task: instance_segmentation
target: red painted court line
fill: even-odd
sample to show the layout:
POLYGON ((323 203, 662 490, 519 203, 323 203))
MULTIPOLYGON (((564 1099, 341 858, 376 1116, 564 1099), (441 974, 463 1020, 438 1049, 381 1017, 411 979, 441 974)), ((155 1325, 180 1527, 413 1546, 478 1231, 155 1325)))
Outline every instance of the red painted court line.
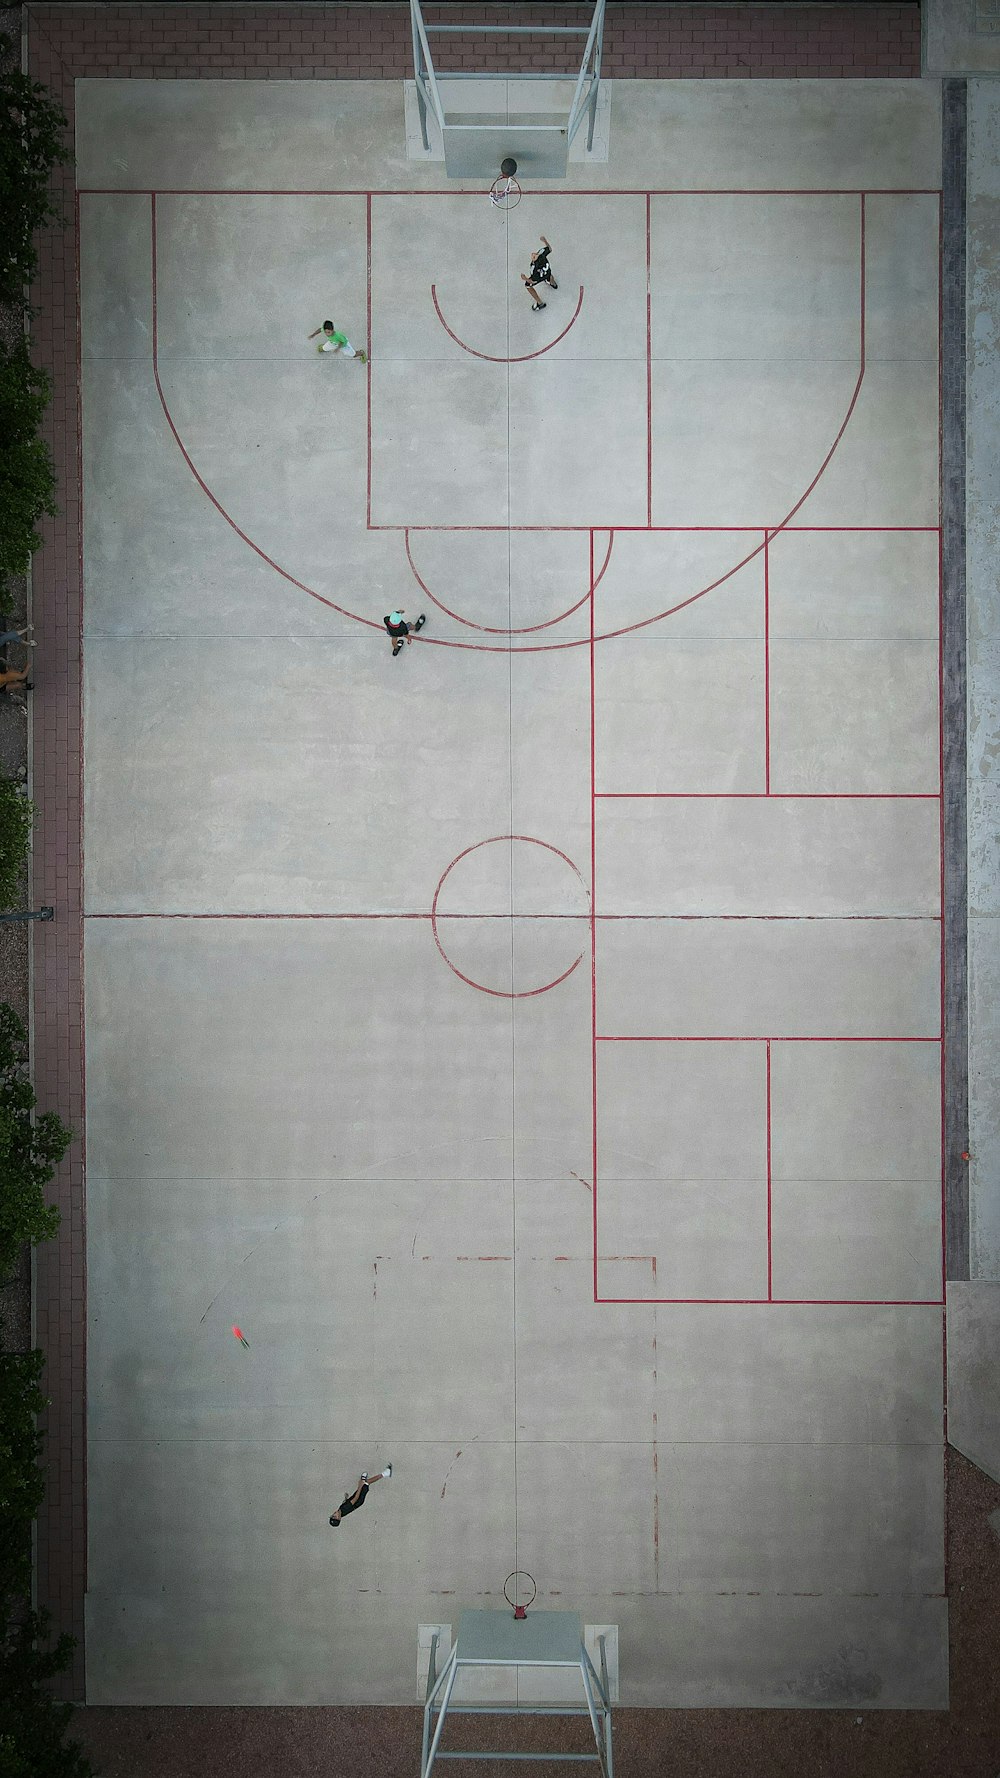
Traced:
POLYGON ((768 1307, 791 1306, 828 1307, 853 1306, 921 1306, 943 1308, 942 1299, 885 1299, 881 1298, 851 1299, 820 1298, 814 1299, 774 1297, 770 1298, 656 1297, 601 1296, 594 1299, 596 1303, 646 1306, 667 1304, 701 1306, 755 1306, 768 1307))
MULTIPOLYGON (((412 197, 442 196, 483 200, 483 189, 458 189, 451 187, 413 189, 344 187, 332 188, 155 188, 119 186, 115 187, 80 187, 80 195, 206 196, 210 197, 275 196, 333 196, 412 197)), ((652 188, 575 188, 571 191, 563 188, 533 188, 531 196, 564 197, 744 196, 832 196, 932 195, 941 198, 941 188, 652 188)))
POLYGON ((939 800, 940 792, 912 793, 854 793, 706 792, 632 792, 607 791, 594 793, 598 799, 625 800, 848 800, 939 800))
POLYGON ((367 458, 366 473, 366 526, 371 530, 372 504, 372 377, 371 366, 373 346, 372 335, 372 207, 371 194, 368 192, 366 206, 366 237, 367 267, 366 309, 367 347, 369 362, 366 368, 366 454, 367 458))
POLYGON ((590 728, 591 884, 590 911, 591 915, 592 1001, 592 1265, 594 1301, 598 1301, 598 1105, 597 1060, 596 927, 596 805, 595 794, 596 772, 595 668, 594 556, 593 551, 594 531, 590 531, 590 579, 591 585, 589 655, 590 728))
POLYGON ((861 1036, 850 1034, 839 1036, 792 1036, 773 1033, 769 1035, 643 1035, 597 1034, 595 1042, 636 1043, 819 1043, 942 1043, 940 1036, 861 1036))
MULTIPOLYGON (((83 916, 89 921, 189 920, 194 921, 361 921, 431 921, 432 913, 407 911, 399 912, 274 912, 214 911, 206 912, 162 911, 152 912, 138 911, 134 912, 93 912, 83 916)), ((499 915, 476 915, 456 913, 440 917, 451 919, 516 918, 531 916, 499 915)), ((585 916, 550 916, 554 918, 581 918, 585 916)))
POLYGON ((646 291, 646 383, 647 409, 647 528, 652 528, 652 384, 651 361, 651 199, 647 192, 645 207, 646 291))
MULTIPOLYGON (((590 904, 590 894, 578 868, 567 854, 548 842, 524 834, 506 834, 488 837, 467 847, 446 865, 433 894, 430 915, 432 935, 439 954, 450 970, 466 985, 493 997, 511 1000, 534 997, 559 985, 573 973, 583 959, 584 951, 580 952, 573 962, 559 976, 529 990, 500 990, 477 981, 461 971, 447 953, 441 941, 438 922, 451 916, 438 914, 438 901, 444 884, 452 870, 465 858, 487 845, 518 841, 536 846, 559 857, 568 865, 578 879, 590 904)), ((514 917, 509 909, 505 914, 496 917, 510 920, 514 917)))
POLYGON ((503 356, 493 355, 477 350, 462 340, 447 323, 441 310, 436 291, 436 286, 432 283, 430 287, 433 306, 443 328, 452 340, 468 354, 485 361, 503 364, 516 364, 530 361, 548 353, 566 336, 579 316, 584 298, 584 286, 580 286, 577 304, 573 314, 563 330, 548 343, 529 353, 518 356, 503 356))
MULTIPOLYGON (((860 256, 860 301, 862 317, 866 314, 866 194, 862 191, 860 200, 861 251, 860 256)), ((866 350, 866 329, 863 324, 861 332, 861 360, 863 369, 865 364, 866 350)), ((939 506, 938 524, 941 524, 941 514, 939 506)))
POLYGON ((89 921, 185 920, 302 921, 434 921, 438 922, 499 920, 528 922, 542 920, 568 923, 578 921, 615 923, 634 922, 778 922, 813 923, 833 921, 884 923, 915 922, 936 923, 942 918, 939 914, 833 915, 700 913, 599 914, 497 911, 433 913, 429 911, 403 910, 378 912, 361 910, 321 911, 257 911, 216 909, 208 911, 164 910, 105 911, 85 913, 82 918, 89 921))
POLYGON ((763 558, 764 588, 764 693, 765 709, 764 713, 765 795, 770 797, 770 696, 769 663, 769 534, 765 531, 763 558))
MULTIPOLYGON (((625 914, 602 913, 596 917, 601 921, 632 922, 654 921, 671 922, 761 922, 810 923, 836 921, 846 922, 885 923, 914 922, 937 923, 942 916, 935 914, 783 914, 677 913, 625 914)), ((538 915, 522 917, 574 919, 584 917, 577 915, 538 915)))
POLYGON ((766 1066, 766 1191, 767 1243, 767 1296, 770 1301, 772 1297, 772 1125, 771 1121, 772 1109, 771 1084, 771 1044, 769 1040, 765 1046, 766 1066))
MULTIPOLYGON (((762 533, 770 527, 761 523, 737 525, 630 524, 617 522, 565 524, 426 524, 408 522, 382 522, 369 527, 377 531, 438 532, 450 534, 505 532, 586 534, 590 531, 645 535, 730 534, 753 535, 762 533)), ((788 523, 771 528, 772 537, 786 533, 797 534, 937 534, 938 525, 799 525, 788 523)))

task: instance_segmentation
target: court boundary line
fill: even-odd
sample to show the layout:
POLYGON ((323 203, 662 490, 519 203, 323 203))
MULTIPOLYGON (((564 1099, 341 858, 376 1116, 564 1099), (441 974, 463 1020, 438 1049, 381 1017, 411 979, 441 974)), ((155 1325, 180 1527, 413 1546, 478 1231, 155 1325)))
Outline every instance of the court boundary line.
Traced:
MULTIPOLYGON (((590 635, 587 641, 580 639, 516 648, 509 646, 487 647, 454 639, 424 638, 420 640, 435 646, 454 647, 507 654, 559 650, 569 647, 589 646, 591 686, 591 730, 592 778, 591 801, 592 887, 591 922, 592 945, 593 1057, 594 1131, 594 1172, 593 1191, 594 1249, 593 1257, 595 1301, 606 1300, 599 1296, 598 1285, 597 1207, 598 1199, 597 1154, 597 1041, 615 1041, 597 1033, 596 992, 596 930, 599 917, 596 902, 596 803, 598 795, 614 795, 596 792, 596 717, 595 654, 597 642, 628 635, 662 621, 724 584, 759 555, 764 557, 765 618, 765 765, 766 779, 764 795, 770 797, 769 696, 767 608, 769 557, 772 540, 792 525, 792 520, 812 493, 828 467, 845 433, 860 395, 866 371, 866 290, 867 262, 866 233, 866 189, 852 194, 839 192, 835 195, 856 195, 859 199, 859 339, 858 372, 853 393, 834 441, 809 484, 781 523, 759 526, 726 528, 715 526, 683 527, 656 527, 656 531, 668 534, 690 530, 709 534, 731 530, 738 535, 760 536, 760 542, 739 561, 707 586, 665 611, 607 634, 598 634, 596 630, 595 597, 596 586, 593 563, 595 531, 608 531, 608 560, 617 530, 645 532, 653 527, 603 525, 569 526, 514 526, 510 525, 484 526, 384 526, 371 523, 372 393, 371 376, 367 380, 367 445, 369 470, 366 505, 369 528, 373 530, 388 529, 403 530, 406 538, 407 555, 416 578, 409 545, 410 531, 449 531, 454 530, 511 532, 517 530, 564 531, 578 534, 582 529, 588 532, 590 563, 590 584, 588 594, 590 609, 590 635)), ((374 620, 361 619, 300 581, 266 554, 235 521, 212 492, 196 468, 182 441, 169 409, 159 376, 159 360, 156 295, 157 265, 156 196, 167 194, 152 192, 150 196, 151 224, 151 272, 153 284, 153 344, 154 378, 162 409, 181 452, 199 485, 216 508, 242 540, 280 574, 298 588, 340 614, 377 629, 374 620)), ((650 265, 651 245, 651 200, 654 193, 648 189, 645 195, 647 263, 647 519, 652 517, 652 454, 651 375, 652 355, 650 265)), ((365 191, 366 205, 366 239, 369 275, 367 299, 369 322, 371 315, 371 274, 373 198, 388 194, 365 191)), ((916 526, 864 527, 872 530, 904 533, 914 530, 940 534, 940 510, 937 525, 916 526)), ((832 530, 850 535, 863 528, 854 526, 810 527, 800 529, 821 532, 832 530)), ((867 793, 874 800, 896 800, 895 793, 867 793)), ((940 797, 940 790, 936 793, 907 793, 908 799, 940 797)), ((796 916, 771 915, 746 917, 779 920, 800 918, 796 916)), ((499 992, 487 988, 456 971, 470 985, 488 992, 499 992)), ((769 1261, 770 1265, 770 1187, 768 1183, 769 1261)), ((550 986, 556 986, 575 968, 575 964, 550 986)), ((827 793, 845 801, 849 793, 827 793)), ((789 800, 797 793, 784 793, 784 800, 789 800)), ((770 1040, 767 1044, 767 1057, 770 1062, 770 1040)), ((535 993, 548 991, 543 988, 529 991, 535 993)), ((686 1299, 642 1299, 647 1300, 690 1300, 686 1299)), ((838 1038, 827 1041, 852 1041, 838 1038)), ((626 796, 644 793, 620 793, 626 796)), ((822 1041, 826 1039, 808 1039, 805 1041, 822 1041)), ((888 919, 907 916, 884 916, 888 919)), ((605 191, 602 196, 616 195, 605 191)), ((861 920, 867 916, 852 916, 861 920)), ((500 998, 510 997, 500 992, 500 998)), ((804 193, 794 195, 818 195, 804 193)), ((770 1294, 767 1300, 775 1300, 770 1294)))

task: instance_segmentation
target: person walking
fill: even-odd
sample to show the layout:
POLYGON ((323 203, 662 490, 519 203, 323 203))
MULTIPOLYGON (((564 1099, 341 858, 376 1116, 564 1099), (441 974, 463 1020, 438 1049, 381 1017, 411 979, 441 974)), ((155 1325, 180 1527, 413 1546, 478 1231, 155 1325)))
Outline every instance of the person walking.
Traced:
POLYGON ((341 331, 337 330, 331 320, 325 320, 322 325, 307 337, 310 341, 322 335, 317 351, 321 353, 330 353, 341 352, 345 357, 352 358, 357 357, 362 364, 367 363, 367 352, 354 348, 346 335, 341 331))
POLYGON ((22 629, 10 629, 0 635, 0 648, 19 643, 27 648, 36 646, 35 640, 28 640, 29 633, 33 628, 33 624, 28 624, 22 629))
POLYGON ((385 616, 383 620, 391 642, 393 659, 399 654, 405 642, 410 645, 412 641, 411 628, 413 633, 420 632, 426 621, 426 615, 422 613, 411 627, 405 620, 404 611, 401 607, 385 616))
POLYGON ((538 284, 545 283, 553 290, 557 289, 558 285, 552 274, 549 262, 549 256, 551 252, 551 245, 545 236, 541 236, 541 246, 531 256, 531 269, 529 274, 521 274, 522 281, 525 285, 535 310, 539 311, 547 306, 545 302, 541 301, 537 293, 538 284))
POLYGON ((330 1516, 329 1522, 332 1527, 337 1527, 344 1516, 357 1510, 364 1502, 371 1486, 381 1479, 390 1479, 392 1475, 392 1463, 375 1475, 370 1477, 368 1472, 363 1472, 354 1493, 345 1497, 340 1506, 330 1516))
POLYGON ((10 691, 28 691, 33 690, 33 686, 28 679, 31 664, 27 664, 23 668, 0 670, 0 689, 10 691))

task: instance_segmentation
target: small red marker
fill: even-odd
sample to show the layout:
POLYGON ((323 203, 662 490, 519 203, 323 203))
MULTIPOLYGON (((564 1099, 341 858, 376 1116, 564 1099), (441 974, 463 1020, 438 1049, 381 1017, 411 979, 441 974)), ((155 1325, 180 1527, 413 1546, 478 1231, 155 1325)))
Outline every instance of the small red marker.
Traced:
POLYGON ((964 1161, 968 1161, 970 1157, 969 1151, 962 1151, 961 1157, 964 1161))
POLYGON ((239 1327, 235 1325, 232 1328, 233 1336, 238 1339, 245 1348, 249 1349, 249 1342, 244 1335, 239 1327))

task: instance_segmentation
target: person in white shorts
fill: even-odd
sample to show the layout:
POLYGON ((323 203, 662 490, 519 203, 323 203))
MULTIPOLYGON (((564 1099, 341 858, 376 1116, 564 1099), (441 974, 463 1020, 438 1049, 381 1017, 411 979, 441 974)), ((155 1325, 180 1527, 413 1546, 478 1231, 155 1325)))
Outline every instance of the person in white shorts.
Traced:
POLYGON ((322 353, 340 352, 345 356, 351 358, 357 357, 362 364, 367 363, 367 355, 365 351, 353 347, 346 334, 336 329, 332 320, 325 320, 320 327, 307 337, 310 341, 322 335, 317 350, 322 353))

